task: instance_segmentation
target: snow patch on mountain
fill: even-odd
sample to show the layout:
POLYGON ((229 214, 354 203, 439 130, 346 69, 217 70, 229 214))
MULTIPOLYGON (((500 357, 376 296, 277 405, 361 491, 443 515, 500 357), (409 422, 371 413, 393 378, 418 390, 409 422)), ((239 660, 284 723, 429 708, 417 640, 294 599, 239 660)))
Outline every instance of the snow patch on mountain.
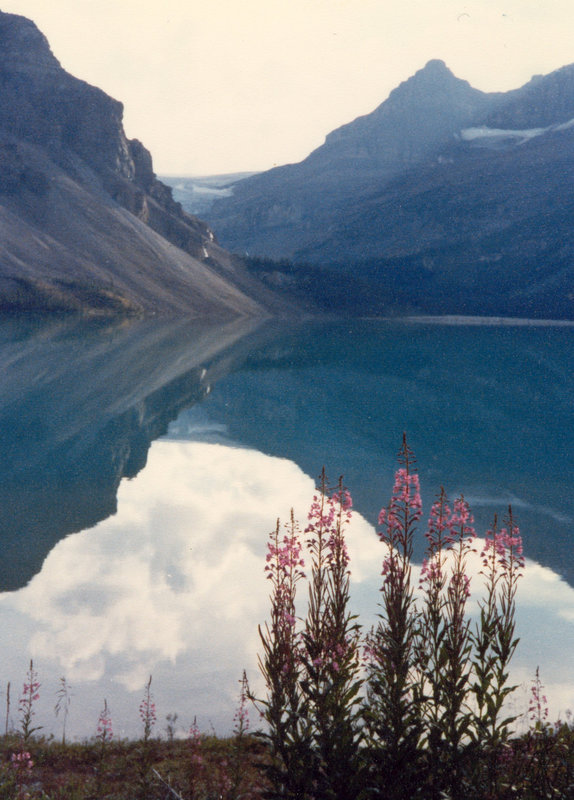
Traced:
POLYGON ((546 127, 519 130, 491 128, 485 126, 468 128, 464 129, 460 131, 460 136, 463 141, 474 141, 478 139, 488 139, 492 140, 513 139, 517 140, 517 144, 521 144, 534 138, 549 132, 562 131, 574 126, 574 118, 566 122, 546 127))

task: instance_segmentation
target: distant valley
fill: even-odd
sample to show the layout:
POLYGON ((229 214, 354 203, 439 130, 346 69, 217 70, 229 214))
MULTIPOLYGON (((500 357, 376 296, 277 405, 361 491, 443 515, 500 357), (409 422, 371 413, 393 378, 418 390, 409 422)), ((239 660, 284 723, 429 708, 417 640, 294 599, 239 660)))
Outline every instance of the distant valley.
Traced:
POLYGON ((181 204, 189 213, 199 217, 206 214, 218 199, 233 196, 233 186, 239 181, 257 174, 250 171, 212 176, 186 176, 182 177, 172 176, 160 176, 161 181, 171 187, 174 199, 181 204))

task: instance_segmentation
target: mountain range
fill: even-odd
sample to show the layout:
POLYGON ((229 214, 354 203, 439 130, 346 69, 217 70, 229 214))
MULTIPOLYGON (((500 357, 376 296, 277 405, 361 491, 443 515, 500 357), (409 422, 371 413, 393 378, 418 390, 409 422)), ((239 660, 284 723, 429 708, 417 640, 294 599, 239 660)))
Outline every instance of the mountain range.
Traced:
POLYGON ((182 314, 199 317, 301 315, 301 309, 358 315, 410 312, 509 315, 574 319, 574 64, 535 79, 515 91, 484 93, 455 77, 443 62, 435 59, 397 87, 375 111, 335 130, 304 161, 230 181, 206 178, 200 183, 175 183, 181 204, 153 171, 152 156, 140 141, 125 136, 122 103, 64 71, 33 21, 0 11, 0 310, 76 311, 85 314, 182 314), (203 221, 188 211, 198 203, 203 221))
POLYGON ((502 93, 483 93, 453 75, 443 62, 435 59, 395 89, 378 108, 329 134, 324 144, 298 164, 282 166, 240 181, 203 213, 219 240, 229 250, 254 257, 253 270, 271 285, 290 286, 296 295, 312 285, 317 296, 329 294, 329 276, 337 282, 337 290, 327 304, 335 308, 345 286, 359 288, 357 303, 345 301, 354 312, 384 313, 394 308, 435 313, 481 313, 574 318, 574 64, 533 79, 519 89, 502 93), (322 279, 309 266, 321 267, 322 279))
POLYGON ((152 313, 215 317, 280 313, 291 306, 249 274, 240 261, 218 246, 208 225, 185 212, 173 198, 171 189, 156 178, 150 154, 139 140, 126 138, 122 123, 123 105, 98 89, 68 74, 52 53, 46 39, 33 22, 21 16, 0 12, 0 310, 44 310, 134 314, 152 313))

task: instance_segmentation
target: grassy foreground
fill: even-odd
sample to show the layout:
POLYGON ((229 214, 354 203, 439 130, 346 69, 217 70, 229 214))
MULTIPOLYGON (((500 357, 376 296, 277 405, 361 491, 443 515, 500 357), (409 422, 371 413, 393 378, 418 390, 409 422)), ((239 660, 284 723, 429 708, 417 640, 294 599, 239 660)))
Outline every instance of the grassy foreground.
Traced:
POLYGON ((261 798, 263 786, 262 776, 258 767, 265 755, 263 746, 252 737, 222 739, 211 736, 181 740, 110 741, 103 750, 99 741, 64 744, 51 739, 32 739, 27 745, 30 758, 23 768, 14 765, 13 754, 21 752, 21 740, 14 735, 0 738, 0 799, 5 800, 137 800, 163 800, 179 798, 183 800, 206 800, 210 798, 261 798))
MULTIPOLYGON (((107 744, 103 752, 99 741, 63 744, 52 739, 35 738, 27 744, 32 767, 20 770, 13 766, 12 754, 20 752, 21 740, 17 735, 0 737, 0 799, 5 800, 245 800, 276 796, 264 773, 270 760, 266 747, 253 735, 223 739, 210 736, 182 740, 114 741, 107 744)), ((525 800, 548 798, 567 800, 574 797, 574 729, 565 723, 559 726, 535 727, 523 736, 509 741, 506 756, 504 788, 492 799, 510 797, 525 800)))

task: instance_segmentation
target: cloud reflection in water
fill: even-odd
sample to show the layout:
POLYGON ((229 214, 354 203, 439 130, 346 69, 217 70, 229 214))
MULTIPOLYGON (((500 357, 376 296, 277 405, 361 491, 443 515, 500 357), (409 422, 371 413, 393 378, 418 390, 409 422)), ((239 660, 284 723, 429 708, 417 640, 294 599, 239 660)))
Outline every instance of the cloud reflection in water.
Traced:
MULTIPOLYGON (((314 482, 289 460, 268 457, 256 451, 209 443, 160 440, 153 444, 147 466, 135 479, 120 484, 117 514, 95 527, 61 540, 48 556, 41 571, 25 589, 1 597, 0 609, 21 611, 29 637, 29 651, 44 676, 49 665, 55 679, 63 673, 76 688, 78 697, 88 689, 83 684, 98 682, 101 698, 119 685, 129 692, 141 690, 149 674, 153 672, 157 698, 166 693, 175 711, 190 723, 195 714, 211 720, 218 730, 231 724, 238 680, 245 666, 256 684, 257 625, 267 617, 268 589, 263 572, 267 536, 278 515, 286 521, 292 505, 303 522, 313 493, 314 482)), ((378 542, 371 527, 358 516, 354 525, 357 578, 379 557, 378 542)), ((125 730, 132 732, 126 719, 125 730)))
MULTIPOLYGON (((75 690, 70 719, 70 734, 77 736, 92 735, 103 697, 107 697, 122 735, 137 735, 139 694, 151 673, 160 716, 177 711, 183 727, 188 727, 195 715, 205 729, 211 722, 219 733, 230 730, 241 672, 245 667, 254 686, 258 684, 256 657, 259 647, 257 625, 267 618, 269 588, 262 574, 267 536, 278 516, 286 521, 292 505, 303 526, 315 482, 290 461, 219 443, 161 440, 152 445, 147 466, 135 479, 121 482, 117 514, 93 528, 61 540, 48 556, 41 571, 26 588, 0 597, 0 630, 6 642, 11 629, 28 642, 14 657, 11 648, 4 648, 1 678, 18 686, 27 666, 20 653, 27 651, 35 661, 45 688, 42 711, 46 727, 56 727, 47 694, 56 692, 58 677, 64 674, 75 690)), ((555 713, 574 706, 574 692, 567 665, 574 661, 574 590, 548 569, 530 563, 520 593, 519 655, 516 659, 515 678, 528 683, 538 663, 555 713)), ((348 537, 353 567, 353 595, 363 623, 370 624, 376 611, 382 550, 372 527, 357 513, 348 537)))

